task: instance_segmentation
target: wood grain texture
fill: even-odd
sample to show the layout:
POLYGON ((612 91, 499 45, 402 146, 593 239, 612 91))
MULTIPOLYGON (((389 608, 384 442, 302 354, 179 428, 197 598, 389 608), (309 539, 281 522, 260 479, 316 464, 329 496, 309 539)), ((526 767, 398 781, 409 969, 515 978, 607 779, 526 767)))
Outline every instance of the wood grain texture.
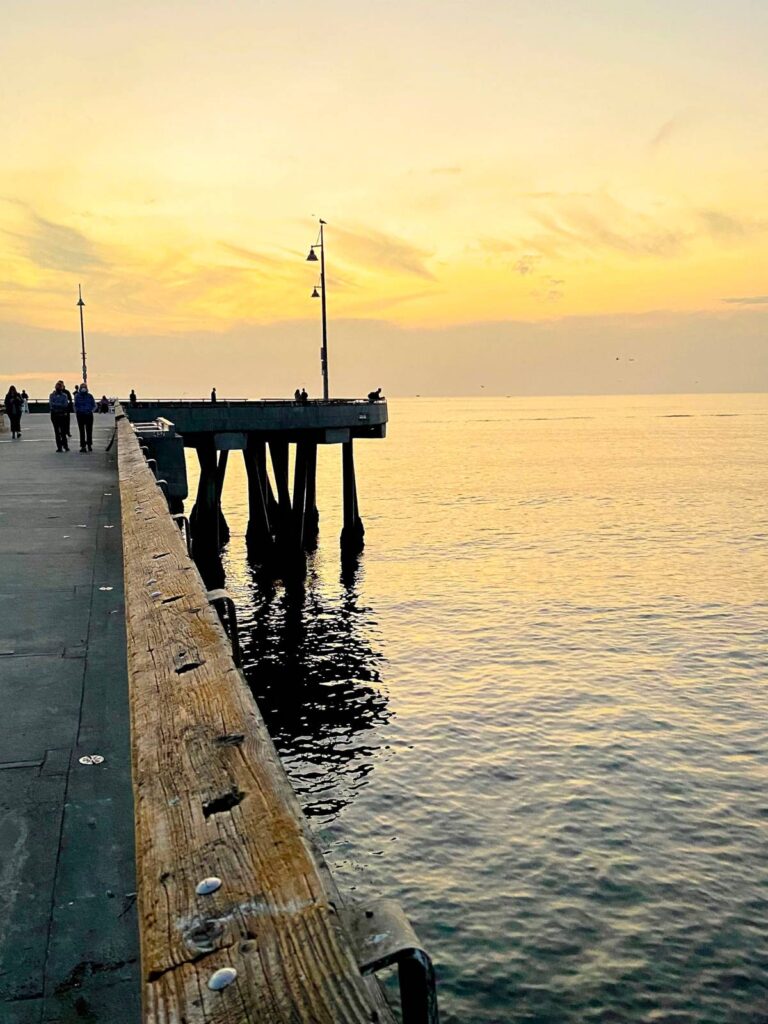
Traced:
POLYGON ((122 512, 138 883, 145 1024, 351 1024, 394 1021, 377 984, 362 978, 337 910, 341 902, 329 872, 313 841, 255 703, 232 660, 230 645, 213 609, 207 603, 203 585, 126 419, 118 422, 118 458, 122 512), (236 982, 218 993, 207 989, 208 978, 222 965, 238 970, 236 982), (214 895, 196 896, 196 883, 213 874, 224 882, 214 895))

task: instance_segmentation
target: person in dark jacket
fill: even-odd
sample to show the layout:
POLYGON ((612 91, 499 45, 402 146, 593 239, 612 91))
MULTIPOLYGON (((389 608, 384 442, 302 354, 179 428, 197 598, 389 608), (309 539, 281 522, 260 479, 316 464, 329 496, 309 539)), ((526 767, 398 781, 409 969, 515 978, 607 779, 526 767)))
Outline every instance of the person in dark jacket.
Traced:
POLYGON ((13 439, 21 437, 20 421, 23 409, 23 402, 15 386, 11 385, 5 397, 4 404, 6 413, 10 420, 11 429, 13 439))
POLYGON ((136 407, 138 403, 136 393, 134 389, 132 389, 129 396, 129 402, 131 407, 136 407))
POLYGON ((55 436, 57 452, 69 451, 67 436, 67 425, 69 418, 70 398, 65 390, 63 380, 56 381, 55 390, 49 395, 49 408, 55 436))
POLYGON ((74 403, 80 438, 80 452, 85 452, 87 447, 88 452, 92 452, 93 415, 96 404, 94 398, 89 392, 86 384, 82 384, 75 394, 74 403))
POLYGON ((71 393, 62 383, 64 392, 68 400, 68 404, 66 424, 66 434, 67 438, 71 438, 71 430, 70 415, 74 410, 73 398, 71 393))

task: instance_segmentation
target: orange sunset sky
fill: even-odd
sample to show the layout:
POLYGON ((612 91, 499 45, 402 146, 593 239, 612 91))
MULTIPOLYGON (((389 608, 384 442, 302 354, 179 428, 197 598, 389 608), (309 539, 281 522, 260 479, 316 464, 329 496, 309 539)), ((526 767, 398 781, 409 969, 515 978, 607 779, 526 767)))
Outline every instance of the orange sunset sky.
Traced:
POLYGON ((304 261, 321 215, 327 222, 329 343, 332 393, 359 393, 381 384, 389 394, 540 393, 768 390, 768 5, 763 2, 512 0, 375 2, 122 2, 35 0, 7 7, 0 49, 0 139, 0 380, 46 395, 57 375, 76 383, 79 364, 78 282, 84 286, 90 378, 98 391, 179 394, 287 394, 299 383, 319 392, 319 303, 310 299, 317 269, 304 261))

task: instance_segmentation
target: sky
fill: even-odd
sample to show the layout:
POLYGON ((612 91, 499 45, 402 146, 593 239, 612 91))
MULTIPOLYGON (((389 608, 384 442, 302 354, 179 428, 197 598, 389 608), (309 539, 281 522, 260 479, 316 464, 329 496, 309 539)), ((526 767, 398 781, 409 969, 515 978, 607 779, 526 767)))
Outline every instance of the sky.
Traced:
POLYGON ((101 3, 4 0, 6 29, 0 43, 0 379, 43 395, 59 375, 75 383, 79 370, 78 282, 83 287, 89 372, 94 388, 110 393, 203 394, 211 387, 242 396, 289 394, 299 383, 319 393, 320 302, 310 297, 318 272, 305 258, 324 218, 331 392, 357 394, 380 384, 391 394, 650 392, 768 390, 768 9, 763 0, 643 0, 631 5, 605 0, 391 0, 387 3, 224 0, 101 3))

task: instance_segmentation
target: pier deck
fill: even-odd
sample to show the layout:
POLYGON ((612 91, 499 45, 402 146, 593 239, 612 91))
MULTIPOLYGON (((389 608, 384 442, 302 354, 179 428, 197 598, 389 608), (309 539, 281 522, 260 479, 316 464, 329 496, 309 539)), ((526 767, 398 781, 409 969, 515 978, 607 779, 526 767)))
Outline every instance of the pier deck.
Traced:
POLYGON ((68 1021, 108 1021, 112 1024, 134 1024, 141 1019, 138 938, 135 903, 134 816, 131 776, 119 492, 115 450, 104 452, 114 426, 113 416, 96 415, 93 454, 56 453, 50 419, 42 415, 22 417, 23 440, 13 442, 9 433, 0 433, 0 684, 3 711, 0 721, 0 1019, 5 1024, 57 1024, 68 1021), (81 765, 79 758, 94 753, 105 758, 99 765, 81 765))
MULTIPOLYGON (((418 951, 407 930, 386 924, 387 935, 400 936, 382 958, 379 909, 345 907, 306 823, 242 675, 233 662, 231 646, 131 426, 119 411, 117 429, 112 416, 96 415, 93 454, 56 453, 48 416, 24 416, 22 441, 0 432, 0 681, 4 712, 0 726, 0 1020, 5 1024, 140 1024, 230 1024, 234 1021, 253 1024, 393 1024, 394 1019, 372 971, 418 951), (364 946, 376 940, 375 957, 364 946), (104 451, 114 431, 117 444, 104 451)), ((407 962, 401 966, 404 991, 413 985, 407 962)))

